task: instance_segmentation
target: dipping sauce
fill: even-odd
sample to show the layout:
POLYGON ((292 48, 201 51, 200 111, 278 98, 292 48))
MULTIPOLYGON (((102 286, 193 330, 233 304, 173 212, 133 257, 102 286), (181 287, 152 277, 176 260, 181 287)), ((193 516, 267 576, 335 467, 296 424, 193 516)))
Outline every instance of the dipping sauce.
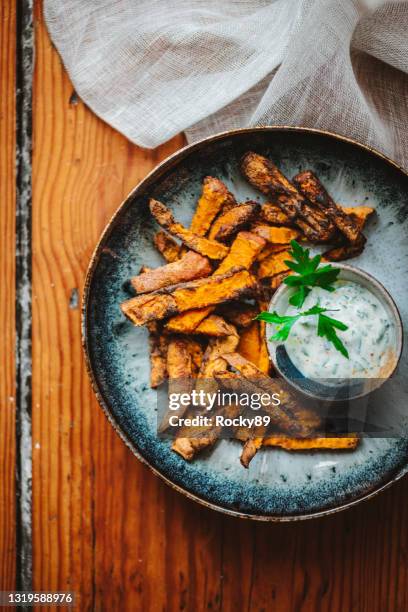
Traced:
MULTIPOLYGON (((301 310, 306 311, 317 303, 322 307, 333 311, 323 313, 344 323, 349 327, 346 331, 335 330, 348 351, 349 359, 343 356, 328 340, 317 335, 317 315, 300 318, 293 326, 289 336, 285 343, 286 350, 292 362, 303 375, 310 379, 351 378, 379 378, 387 376, 386 372, 395 352, 395 332, 394 325, 381 302, 371 291, 362 285, 348 280, 339 280, 334 283, 335 292, 329 292, 317 287, 312 289, 301 310)), ((294 315, 300 311, 289 304, 285 314, 294 315)))

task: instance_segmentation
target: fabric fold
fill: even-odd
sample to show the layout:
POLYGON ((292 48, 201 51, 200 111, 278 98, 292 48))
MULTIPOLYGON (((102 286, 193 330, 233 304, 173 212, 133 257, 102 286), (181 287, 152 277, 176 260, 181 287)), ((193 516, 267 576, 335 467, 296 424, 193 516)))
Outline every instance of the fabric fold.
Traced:
POLYGON ((408 167, 408 3, 371 0, 254 0, 178 0, 171 2, 164 0, 93 0, 45 0, 44 9, 50 35, 60 54, 78 94, 95 113, 138 145, 152 149, 184 130, 190 142, 216 132, 251 125, 302 125, 338 132, 377 148, 408 167))

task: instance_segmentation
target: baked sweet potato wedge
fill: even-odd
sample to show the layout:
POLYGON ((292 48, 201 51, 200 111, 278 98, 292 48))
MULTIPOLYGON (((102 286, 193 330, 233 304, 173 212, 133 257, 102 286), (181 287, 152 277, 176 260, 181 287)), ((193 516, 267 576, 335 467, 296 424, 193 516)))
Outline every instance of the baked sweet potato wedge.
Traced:
POLYGON ((221 260, 228 254, 229 248, 215 241, 209 240, 196 234, 179 223, 175 222, 173 215, 165 205, 155 199, 150 199, 149 206, 153 216, 159 224, 171 234, 180 239, 186 246, 200 254, 210 259, 221 260))
POLYGON ((263 373, 268 374, 270 366, 269 356, 265 342, 264 329, 264 325, 261 329, 260 321, 252 321, 252 323, 241 331, 239 343, 237 348, 237 352, 248 360, 255 364, 263 373))
MULTIPOLYGON (((203 358, 198 380, 197 381, 197 387, 204 385, 205 389, 208 390, 208 385, 215 384, 215 379, 212 383, 213 376, 228 376, 229 374, 225 372, 226 363, 223 357, 226 352, 230 352, 236 349, 239 339, 237 333, 223 338, 211 339, 203 358)), ((204 449, 213 445, 217 440, 221 431, 221 427, 212 425, 192 428, 183 428, 176 437, 172 445, 172 450, 180 455, 186 460, 190 461, 197 454, 204 449)), ((231 417, 238 415, 241 410, 239 406, 232 405, 220 408, 221 412, 231 417)))
POLYGON ((252 322, 254 318, 259 312, 259 308, 253 304, 242 302, 228 302, 217 307, 217 312, 226 319, 237 327, 242 328, 248 327, 252 322))
POLYGON ((220 264, 214 273, 214 275, 223 274, 236 267, 241 266, 246 269, 249 270, 266 244, 265 239, 251 232, 247 232, 241 231, 236 237, 231 246, 230 251, 223 261, 220 264))
MULTIPOLYGON (((260 348, 258 360, 257 364, 259 369, 266 374, 269 374, 272 366, 270 358, 267 344, 266 329, 266 325, 265 321, 258 321, 259 327, 260 348)), ((270 302, 259 298, 258 303, 259 312, 266 311, 268 310, 269 303, 270 302)))
POLYGON ((257 436, 255 437, 251 437, 246 440, 243 447, 240 457, 240 462, 243 467, 248 468, 250 463, 258 451, 262 447, 263 437, 261 436, 257 436))
POLYGON ((202 345, 193 338, 187 338, 188 342, 188 351, 190 352, 192 363, 192 373, 193 377, 197 376, 201 368, 202 363, 203 355, 204 354, 202 345))
POLYGON ((258 321, 254 320, 250 325, 241 331, 237 352, 244 357, 253 363, 258 367, 258 360, 260 352, 260 338, 258 321))
POLYGON ((256 202, 249 201, 244 204, 238 205, 220 214, 213 223, 210 229, 209 238, 217 241, 224 242, 228 240, 250 222, 259 206, 256 202))
MULTIPOLYGON (((313 232, 309 224, 297 218, 297 225, 305 234, 307 236, 317 242, 328 242, 334 235, 336 228, 334 224, 329 220, 325 219, 325 215, 319 210, 317 209, 313 211, 313 216, 319 223, 321 227, 319 229, 314 228, 313 232)), ((262 205, 261 208, 260 218, 274 225, 281 226, 293 227, 294 221, 289 218, 288 215, 281 210, 278 205, 267 202, 262 205)), ((305 209, 310 212, 310 208, 305 209)))
POLYGON ((367 206, 345 207, 342 206, 343 211, 348 215, 354 217, 356 221, 359 226, 361 232, 367 221, 371 215, 375 212, 374 208, 367 206))
POLYGON ((161 289, 151 293, 138 296, 126 301, 121 304, 121 309, 124 315, 130 319, 135 325, 143 325, 152 320, 159 320, 188 310, 210 306, 249 295, 257 289, 257 280, 246 270, 237 268, 221 276, 213 276, 161 289))
POLYGON ((162 384, 167 378, 167 359, 168 337, 162 333, 161 327, 155 320, 148 325, 149 335, 150 359, 150 384, 151 388, 156 388, 162 384))
POLYGON ((293 223, 298 224, 298 220, 302 220, 302 232, 312 241, 316 241, 318 236, 320 241, 326 241, 330 235, 331 225, 329 218, 317 211, 298 190, 269 159, 249 151, 241 160, 241 171, 250 183, 266 195, 272 195, 275 202, 293 223))
POLYGON ((171 285, 208 276, 212 273, 212 269, 208 259, 193 251, 188 251, 181 259, 157 268, 146 271, 131 279, 131 284, 137 294, 147 293, 171 285))
POLYGON ((183 334, 194 333, 199 324, 210 315, 213 310, 213 306, 209 307, 207 307, 196 309, 190 309, 177 315, 170 317, 165 326, 166 330, 175 333, 179 333, 183 334))
POLYGON ((276 447, 291 451, 331 450, 335 451, 340 450, 353 450, 359 445, 359 439, 357 436, 351 437, 323 438, 315 438, 297 439, 279 435, 271 435, 262 439, 262 446, 269 447, 276 447))
POLYGON ((228 336, 236 333, 235 327, 230 323, 220 316, 214 314, 210 314, 197 326, 193 332, 195 334, 202 334, 211 337, 217 337, 228 336))
POLYGON ((285 227, 278 227, 263 225, 258 225, 251 229, 251 232, 261 237, 265 240, 275 245, 285 245, 289 244, 291 240, 295 240, 299 238, 299 232, 298 230, 285 227))
POLYGON ((292 272, 288 271, 279 273, 270 279, 269 285, 272 290, 276 290, 281 284, 286 277, 292 272))
MULTIPOLYGON (((192 428, 183 428, 175 439, 172 445, 172 450, 177 453, 187 461, 191 461, 196 455, 205 449, 212 447, 218 440, 222 430, 222 426, 212 425, 195 427, 192 432, 192 428)), ((239 415, 241 411, 240 407, 236 405, 231 405, 219 409, 216 414, 222 414, 228 418, 233 418, 239 415)))
POLYGON ((339 230, 344 234, 349 242, 353 243, 360 239, 361 241, 361 233, 359 225, 353 217, 345 212, 343 208, 337 205, 328 193, 320 181, 312 171, 306 171, 298 174, 294 177, 293 181, 298 188, 302 193, 307 194, 308 199, 317 207, 321 210, 326 213, 339 230))
MULTIPOLYGON (((232 269, 238 266, 245 268, 249 270, 256 259, 258 254, 265 244, 263 239, 249 232, 240 232, 235 239, 227 256, 221 263, 214 273, 214 275, 221 275, 227 273, 232 269)), ((212 308, 204 308, 200 310, 191 310, 173 317, 166 323, 166 329, 170 331, 182 333, 193 333, 199 324, 212 312, 212 308)))
MULTIPOLYGON (((271 378, 262 372, 254 364, 243 357, 238 352, 225 354, 224 357, 228 364, 240 372, 243 377, 255 382, 262 389, 271 395, 278 394, 281 402, 280 406, 265 406, 264 411, 268 413, 272 418, 276 426, 295 437, 307 437, 314 433, 319 422, 318 417, 312 413, 305 420, 298 420, 295 413, 301 408, 298 401, 290 392, 281 380, 271 378)), ((302 412, 305 417, 307 409, 302 407, 302 412)))
POLYGON ((287 251, 290 246, 289 244, 277 244, 267 243, 258 256, 257 259, 258 262, 262 262, 263 260, 267 258, 271 255, 277 254, 281 252, 287 251))
POLYGON ((199 236, 205 236, 216 216, 225 208, 231 207, 237 204, 235 199, 221 180, 210 176, 206 176, 203 181, 202 193, 198 203, 191 222, 190 229, 193 233, 199 236))
POLYGON ((225 355, 235 351, 239 342, 239 337, 236 328, 232 335, 221 338, 215 338, 211 339, 207 348, 204 354, 200 371, 199 377, 205 379, 213 378, 216 373, 225 371, 227 367, 227 363, 225 360, 225 355))
MULTIPOLYGON (((240 335, 240 341, 238 345, 237 352, 257 366, 259 370, 265 374, 269 373, 271 364, 266 339, 266 327, 264 321, 253 320, 249 326, 241 330, 240 335)), ((259 299, 257 303, 257 314, 261 311, 267 310, 269 302, 259 299)))
POLYGON ((159 231, 154 235, 153 240, 154 244, 165 260, 170 263, 177 261, 180 257, 181 253, 181 247, 170 235, 163 231, 159 231))
POLYGON ((339 246, 331 249, 325 252, 322 256, 322 261, 337 262, 347 260, 358 256, 363 252, 366 240, 361 233, 361 239, 356 240, 354 243, 346 243, 339 246))
POLYGON ((276 254, 272 254, 261 262, 260 263, 257 274, 258 274, 258 278, 262 279, 275 276, 283 272, 289 271, 289 268, 285 261, 291 260, 291 254, 287 251, 282 251, 276 254))
POLYGON ((279 205, 270 202, 266 202, 260 206, 260 211, 259 216, 261 220, 265 221, 273 225, 280 226, 284 226, 293 227, 293 222, 286 213, 282 211, 279 205))
MULTIPOLYGON (((168 341, 167 358, 168 389, 169 394, 176 393, 190 393, 194 387, 195 367, 193 360, 193 352, 197 348, 192 346, 190 339, 176 336, 171 336, 168 341)), ((165 413, 159 426, 159 431, 164 432, 169 426, 169 418, 172 412, 168 409, 165 413)), ((186 406, 179 409, 178 416, 182 416, 188 407, 186 406)))
POLYGON ((167 370, 170 384, 172 380, 192 378, 193 373, 192 358, 189 341, 187 338, 175 336, 169 338, 167 356, 167 370))

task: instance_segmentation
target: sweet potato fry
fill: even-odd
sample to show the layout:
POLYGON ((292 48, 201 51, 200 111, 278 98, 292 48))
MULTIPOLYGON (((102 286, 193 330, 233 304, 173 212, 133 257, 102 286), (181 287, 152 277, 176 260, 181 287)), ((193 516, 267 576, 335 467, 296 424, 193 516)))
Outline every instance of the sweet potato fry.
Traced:
POLYGON ((241 453, 240 460, 243 467, 248 468, 250 463, 255 455, 262 446, 263 437, 251 437, 246 440, 241 453))
POLYGON ((358 436, 350 437, 326 438, 318 438, 296 439, 285 436, 274 435, 265 437, 261 442, 262 446, 277 447, 287 450, 292 451, 328 450, 354 450, 357 446, 359 442, 358 436))
POLYGON ((163 231, 159 231, 153 236, 153 241, 157 249, 168 263, 174 262, 180 258, 181 251, 181 247, 170 235, 163 231))
POLYGON ((180 239, 186 246, 202 255, 211 259, 220 260, 224 258, 228 253, 229 249, 224 245, 215 241, 209 240, 195 234, 190 230, 185 228, 182 224, 176 223, 172 214, 166 206, 157 200, 151 199, 149 203, 151 212, 158 223, 171 234, 180 239))
POLYGON ((247 225, 254 215, 258 205, 256 202, 249 201, 244 204, 238 205, 219 215, 211 226, 209 234, 209 238, 217 241, 224 242, 239 231, 246 225, 247 225))
POLYGON ((251 232, 263 238, 267 241, 275 245, 282 244, 289 244, 291 240, 295 240, 299 238, 299 231, 294 229, 283 227, 276 227, 264 225, 259 225, 252 228, 251 232))
MULTIPOLYGON (((203 358, 202 364, 196 386, 203 385, 208 391, 207 387, 212 384, 211 379, 218 373, 219 376, 225 376, 226 362, 223 357, 224 353, 235 350, 239 339, 237 333, 223 338, 211 339, 203 358)), ((204 449, 213 445, 217 440, 221 431, 221 427, 210 425, 196 428, 192 432, 191 428, 183 428, 172 444, 172 450, 181 455, 184 459, 189 461, 198 453, 204 449)), ((239 406, 232 405, 221 408, 221 412, 231 417, 238 415, 241 410, 239 406)))
POLYGON ((168 340, 167 336, 162 333, 161 329, 156 321, 155 321, 148 325, 149 333, 150 359, 150 384, 151 388, 156 388, 162 384, 167 377, 167 356, 168 340))
POLYGON ((302 193, 307 194, 308 199, 316 206, 326 213, 340 231, 345 235, 349 242, 353 243, 357 241, 361 235, 359 225, 353 217, 345 212, 343 208, 337 205, 333 200, 319 180, 311 171, 305 171, 295 176, 293 181, 298 188, 302 193))
POLYGON ((213 307, 213 306, 190 310, 171 317, 167 322, 165 326, 167 331, 184 334, 193 333, 203 320, 211 314, 213 307))
POLYGON ((192 358, 190 349, 188 339, 181 337, 174 336, 169 338, 167 357, 167 369, 169 380, 169 382, 179 379, 192 378, 192 358))
POLYGON ((227 336, 233 334, 235 329, 233 325, 227 322, 221 317, 215 314, 211 314, 204 319, 195 329, 193 332, 195 334, 201 334, 206 335, 212 337, 216 337, 227 336))
MULTIPOLYGON (((324 216, 326 215, 316 208, 313 212, 313 217, 319 222, 321 229, 316 230, 315 227, 314 234, 309 224, 297 218, 297 226, 311 239, 316 242, 328 242, 333 236, 336 229, 334 224, 324 216)), ((274 225, 293 227, 294 223, 279 207, 278 205, 267 202, 261 206, 261 218, 274 225)))
POLYGON ((329 219, 316 211, 299 191, 280 171, 271 161, 264 157, 252 152, 245 154, 241 161, 241 170, 243 174, 252 185, 267 195, 272 195, 275 201, 291 221, 297 225, 299 219, 303 221, 301 229, 310 240, 316 241, 318 235, 320 241, 327 241, 330 231, 331 224, 329 219), (312 231, 308 231, 310 227, 312 231))
POLYGON ((143 325, 150 321, 160 319, 189 310, 214 305, 251 294, 257 287, 257 281, 248 271, 237 268, 223 275, 210 277, 161 289, 152 293, 140 295, 121 303, 121 311, 136 325, 143 325))
POLYGON ((259 311, 258 307, 252 304, 241 302, 228 302, 217 307, 217 312, 226 319, 237 327, 244 328, 250 325, 259 311))
POLYGON ((218 179, 210 176, 206 176, 203 181, 202 195, 199 200, 189 229, 195 234, 199 236, 205 236, 207 233, 213 221, 218 214, 225 207, 237 205, 234 196, 228 190, 224 183, 218 179))
POLYGON ((213 445, 217 440, 219 436, 219 428, 209 426, 205 427, 204 426, 200 428, 194 428, 194 434, 186 428, 181 430, 179 436, 176 437, 172 444, 172 450, 178 454, 187 461, 191 461, 199 452, 213 445), (186 437, 188 433, 189 437, 186 437))
POLYGON ((322 261, 335 261, 337 262, 350 259, 359 255, 363 252, 365 244, 365 239, 361 233, 361 240, 359 239, 353 243, 347 243, 331 249, 325 252, 322 256, 322 261))
MULTIPOLYGON (((260 370, 266 374, 270 373, 271 367, 271 363, 267 344, 266 331, 266 323, 263 321, 258 321, 259 327, 260 348, 258 360, 257 365, 260 370)), ((268 310, 269 302, 259 298, 258 303, 259 312, 268 310)))
POLYGON ((258 360, 260 351, 260 347, 259 322, 255 320, 247 327, 241 331, 239 343, 237 348, 237 352, 244 357, 258 366, 258 360))
POLYGON ((282 211, 279 205, 270 202, 266 202, 260 206, 260 218, 265 221, 272 224, 272 225, 293 227, 293 223, 286 213, 282 211))
MULTIPOLYGON (((167 370, 169 385, 169 395, 173 393, 190 393, 194 386, 194 366, 192 356, 192 345, 187 338, 174 336, 169 338, 167 354, 167 370)), ((160 432, 165 431, 169 426, 169 418, 171 414, 170 408, 165 413, 159 427, 160 432)), ((187 409, 187 406, 181 409, 177 416, 182 416, 187 409)))
POLYGON ((270 256, 270 255, 279 253, 285 251, 289 248, 290 244, 277 244, 267 243, 258 256, 257 259, 258 262, 261 262, 270 256))
POLYGON ((221 338, 215 338, 211 339, 203 357, 202 363, 199 375, 200 378, 207 379, 211 378, 218 372, 226 370, 227 366, 227 362, 225 360, 225 355, 231 353, 236 350, 239 342, 239 336, 234 328, 234 333, 228 336, 221 338))
MULTIPOLYGON (((263 239, 249 232, 240 232, 235 239, 228 255, 221 263, 213 275, 218 275, 226 273, 238 265, 247 269, 251 267, 258 254, 265 244, 263 239)), ((199 324, 212 312, 212 308, 205 308, 200 310, 192 310, 173 317, 166 323, 166 329, 170 331, 182 333, 193 333, 199 324)))
POLYGON ((181 259, 152 270, 146 271, 131 279, 131 284, 138 294, 150 292, 171 285, 208 276, 213 272, 208 259, 193 251, 188 251, 181 259))
MULTIPOLYGON (((301 421, 296 418, 295 414, 299 407, 299 403, 286 387, 282 381, 277 379, 273 379, 261 372, 254 364, 243 357, 238 352, 230 353, 224 355, 225 361, 230 365, 240 372, 243 377, 255 382, 262 389, 271 395, 278 394, 281 402, 279 406, 265 406, 264 409, 273 419, 275 424, 284 431, 294 436, 302 437, 307 437, 314 433, 319 421, 317 417, 311 415, 305 420, 301 421), (314 426, 309 425, 312 421, 314 426)), ((306 408, 302 408, 303 414, 307 413, 306 408)))
POLYGON ((244 357, 255 364, 263 373, 268 374, 270 365, 269 356, 265 342, 264 333, 264 326, 262 330, 259 321, 253 321, 251 325, 242 330, 240 337, 240 341, 238 345, 237 352, 244 357))
POLYGON ((346 207, 342 207, 343 211, 348 215, 354 217, 359 226, 360 232, 363 229, 369 217, 374 213, 375 209, 371 207, 366 206, 346 207))
MULTIPOLYGON (((214 445, 217 441, 222 430, 221 426, 208 425, 200 427, 189 428, 183 428, 172 444, 172 450, 177 453, 187 461, 191 461, 199 452, 214 445)), ((241 411, 240 407, 236 405, 231 405, 220 409, 216 414, 222 414, 228 418, 233 418, 239 415, 241 411)))
POLYGON ((282 251, 276 254, 272 254, 261 262, 258 269, 258 278, 262 279, 271 277, 275 276, 280 273, 288 271, 289 269, 285 261, 291 260, 291 254, 287 251, 282 251))
POLYGON ((191 356, 192 372, 192 376, 195 377, 197 376, 200 370, 202 362, 203 356, 203 348, 201 344, 192 338, 187 338, 187 347, 189 352, 191 356))
POLYGON ((220 264, 214 274, 215 275, 224 274, 235 267, 240 266, 248 270, 256 260, 260 252, 266 244, 263 238, 251 232, 240 232, 235 239, 231 246, 229 254, 226 257, 220 264))
POLYGON ((285 278, 290 274, 290 271, 284 271, 268 279, 270 288, 274 291, 275 290, 280 286, 284 279, 285 278))
POLYGON ((257 289, 257 283, 255 278, 245 269, 236 267, 223 274, 202 279, 181 285, 172 293, 177 303, 177 307, 180 312, 193 308, 203 307, 207 305, 213 305, 252 294, 257 289))
POLYGON ((252 427, 250 430, 245 427, 239 427, 234 429, 234 438, 244 443, 240 457, 240 461, 243 467, 248 468, 250 463, 258 451, 262 446, 263 439, 268 433, 269 426, 265 424, 260 424, 262 425, 252 427))

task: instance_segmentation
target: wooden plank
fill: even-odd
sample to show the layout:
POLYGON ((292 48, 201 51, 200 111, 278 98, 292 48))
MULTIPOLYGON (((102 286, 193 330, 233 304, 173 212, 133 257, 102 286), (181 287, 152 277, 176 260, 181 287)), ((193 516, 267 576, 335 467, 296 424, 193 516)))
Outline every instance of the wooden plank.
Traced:
POLYGON ((44 29, 40 4, 36 4, 36 63, 34 109, 33 296, 33 487, 34 589, 73 590, 79 594, 78 609, 117 610, 313 610, 407 610, 408 481, 403 481, 378 498, 348 512, 310 522, 293 524, 255 524, 225 517, 194 504, 164 485, 134 458, 113 432, 93 397, 83 363, 80 341, 80 316, 76 296, 80 297, 89 257, 104 225, 128 191, 160 160, 183 143, 180 137, 152 152, 138 149, 99 120, 80 102, 72 102, 72 87, 44 29))
POLYGON ((164 609, 167 600, 176 608, 219 607, 221 580, 221 517, 198 507, 173 491, 156 478, 132 456, 114 432, 96 402, 85 370, 80 339, 80 312, 76 292, 80 301, 86 269, 93 249, 105 224, 127 193, 156 164, 184 143, 182 136, 154 151, 143 150, 133 145, 98 119, 80 102, 72 102, 72 86, 47 35, 41 15, 41 6, 37 3, 35 15, 36 35, 36 63, 34 84, 33 219, 33 581, 36 590, 74 590, 80 594, 80 609, 164 609))
POLYGON ((0 234, 1 238, 0 261, 0 276, 2 280, 0 284, 0 362, 1 366, 0 385, 0 590, 15 589, 16 548, 15 543, 15 517, 16 513, 15 498, 15 368, 14 364, 15 348, 15 166, 15 50, 16 28, 14 2, 0 2, 0 9, 0 136, 0 234))

